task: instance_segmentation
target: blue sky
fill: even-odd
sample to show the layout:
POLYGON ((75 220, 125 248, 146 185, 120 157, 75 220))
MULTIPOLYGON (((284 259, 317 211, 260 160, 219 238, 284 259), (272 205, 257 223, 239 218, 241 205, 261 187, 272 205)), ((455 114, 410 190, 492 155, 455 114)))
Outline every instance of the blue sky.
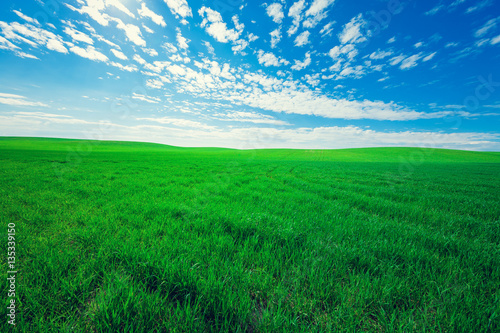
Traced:
POLYGON ((500 151, 500 5, 493 0, 410 1, 396 0, 383 1, 313 0, 259 2, 244 0, 117 0, 19 1, 3 0, 0 7, 0 136, 35 136, 143 141, 185 146, 216 146, 238 148, 339 148, 385 146, 408 146, 500 151))

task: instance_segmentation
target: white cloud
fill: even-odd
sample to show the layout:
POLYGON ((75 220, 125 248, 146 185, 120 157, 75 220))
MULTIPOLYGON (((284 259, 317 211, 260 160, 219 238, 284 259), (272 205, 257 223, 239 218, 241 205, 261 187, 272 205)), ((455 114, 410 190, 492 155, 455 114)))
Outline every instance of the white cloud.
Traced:
POLYGON ((295 60, 294 59, 295 63, 291 68, 293 70, 301 70, 305 68, 311 64, 311 57, 310 52, 307 52, 304 61, 295 60))
POLYGON ((155 57, 159 55, 158 53, 155 49, 149 48, 142 48, 143 52, 144 52, 150 56, 153 57, 155 57))
POLYGON ((494 2, 490 0, 482 0, 484 1, 477 3, 476 1, 476 5, 469 7, 466 11, 467 14, 473 13, 473 12, 481 10, 489 6, 494 2))
POLYGON ((281 120, 278 120, 271 116, 265 115, 259 113, 239 111, 230 112, 225 114, 220 113, 214 114, 214 119, 225 121, 242 122, 246 122, 258 124, 281 125, 290 125, 289 123, 281 120))
POLYGON ((27 16, 21 12, 16 10, 14 10, 12 11, 22 19, 30 23, 39 25, 39 22, 37 20, 27 16))
POLYGON ((150 103, 157 104, 162 101, 161 100, 161 99, 154 97, 144 95, 135 93, 133 93, 132 98, 150 103))
POLYGON ((161 89, 164 85, 164 84, 161 80, 157 79, 150 79, 146 81, 146 86, 153 89, 161 89))
POLYGON ((66 54, 69 52, 66 48, 61 41, 54 39, 50 39, 47 43, 46 45, 47 49, 55 51, 66 54))
MULTIPOLYGON (((68 53, 68 51, 64 45, 63 39, 59 36, 51 32, 34 26, 30 24, 22 24, 15 22, 9 24, 0 21, 0 28, 2 29, 2 33, 9 39, 21 41, 27 43, 35 48, 39 45, 43 45, 47 47, 47 49, 63 53, 68 53), (17 34, 18 33, 24 36, 32 39, 36 41, 36 43, 17 34)), ((24 58, 38 59, 36 56, 20 51, 20 48, 12 43, 6 38, 0 37, 0 49, 7 49, 15 52, 16 56, 24 58)))
POLYGON ((310 7, 305 14, 307 18, 303 23, 304 28, 313 28, 322 20, 327 16, 326 8, 332 5, 336 0, 314 0, 310 7))
POLYGON ((305 31, 303 32, 297 36, 294 42, 294 45, 298 47, 301 47, 305 45, 310 43, 309 39, 310 33, 309 31, 305 31))
POLYGON ((272 18, 274 22, 280 24, 284 18, 283 7, 280 3, 274 3, 267 6, 266 11, 267 15, 272 18))
POLYGON ((117 24, 117 28, 124 31, 126 36, 128 40, 139 46, 145 47, 146 45, 146 41, 142 38, 142 34, 140 29, 138 26, 131 24, 127 24, 123 23, 123 21, 117 18, 111 18, 111 20, 115 21, 117 24))
POLYGON ((215 51, 214 47, 209 43, 211 42, 205 41, 203 43, 207 49, 210 55, 215 56, 215 51))
POLYGON ((35 56, 24 52, 18 52, 20 51, 16 52, 16 56, 23 58, 28 58, 33 59, 40 60, 39 58, 35 56))
POLYGON ((425 62, 429 61, 434 58, 434 56, 438 53, 436 52, 430 54, 421 60, 424 62, 425 62))
POLYGON ((445 9, 445 6, 443 5, 438 5, 436 6, 430 10, 426 12, 425 11, 425 15, 430 16, 437 14, 438 12, 445 9))
POLYGON ((396 56, 390 59, 390 64, 393 66, 395 66, 401 63, 406 57, 406 56, 402 54, 398 56, 396 56))
POLYGON ((293 18, 293 23, 292 25, 287 32, 289 36, 290 36, 296 33, 301 22, 302 16, 302 11, 304 10, 305 6, 305 0, 300 0, 296 2, 290 7, 288 14, 288 16, 293 18))
POLYGON ((247 37, 249 42, 252 42, 260 38, 252 33, 249 33, 247 37))
POLYGON ((239 22, 239 18, 238 15, 234 15, 233 17, 232 15, 232 20, 235 26, 235 29, 241 33, 243 30, 245 26, 244 24, 239 22))
POLYGON ((417 42, 415 45, 414 43, 414 47, 418 49, 419 48, 423 46, 424 44, 421 42, 417 42))
POLYGON ((40 102, 35 102, 27 100, 25 96, 18 95, 5 93, 0 93, 0 104, 4 104, 12 106, 33 106, 44 107, 48 107, 48 105, 40 102))
POLYGON ((18 49, 18 50, 21 48, 12 43, 4 37, 0 36, 0 49, 13 50, 11 51, 18 49))
POLYGON ((170 9, 172 13, 172 14, 177 15, 183 18, 184 19, 187 17, 192 17, 192 12, 186 0, 164 0, 170 9))
POLYGON ((175 118, 164 117, 162 118, 135 118, 138 120, 144 120, 152 122, 156 122, 162 124, 169 124, 180 127, 197 128, 207 130, 214 130, 218 127, 208 125, 195 121, 183 119, 175 118))
POLYGON ((182 36, 180 28, 177 28, 176 31, 177 31, 176 38, 179 48, 184 49, 188 49, 189 45, 188 47, 189 40, 182 36))
POLYGON ((145 3, 141 3, 141 9, 138 9, 138 14, 142 17, 147 17, 151 18, 154 23, 163 27, 166 27, 166 24, 164 18, 160 15, 157 14, 148 8, 145 3))
POLYGON ((350 22, 345 25, 342 31, 338 36, 342 44, 351 43, 358 43, 366 41, 366 38, 362 34, 361 29, 366 23, 361 14, 360 14, 353 18, 352 18, 350 22))
MULTIPOLYGON (((81 14, 86 14, 88 15, 102 26, 108 26, 110 17, 106 14, 101 13, 106 7, 105 2, 101 0, 102 1, 96 0, 86 0, 86 5, 83 5, 80 9, 76 8, 71 5, 64 3, 65 6, 72 10, 77 12, 81 14)), ((78 3, 83 4, 83 0, 78 3)))
POLYGON ((338 46, 338 45, 332 48, 329 52, 329 56, 334 60, 342 60, 342 55, 349 62, 350 62, 358 55, 358 51, 355 47, 354 44, 346 44, 348 45, 338 46))
POLYGON ((109 59, 105 55, 98 51, 92 46, 89 45, 86 49, 76 46, 70 47, 70 51, 80 56, 94 61, 107 62, 109 59))
POLYGON ((109 64, 112 66, 116 67, 123 71, 134 72, 138 71, 137 67, 133 65, 132 66, 128 65, 126 66, 116 62, 110 62, 109 64))
POLYGON ((334 20, 333 22, 330 22, 323 27, 320 32, 320 33, 323 38, 332 34, 333 30, 333 25, 335 24, 334 20))
POLYGON ((178 54, 174 54, 168 58, 174 62, 180 62, 187 63, 191 62, 191 59, 188 57, 182 57, 182 56, 178 54))
MULTIPOLYGON (((129 16, 133 18, 135 18, 135 16, 120 0, 105 0, 106 2, 106 6, 112 6, 116 8, 129 16)), ((87 1, 88 3, 91 1, 87 1)), ((98 1, 100 0, 96 0, 98 1)))
POLYGON ((500 17, 497 17, 497 18, 489 20, 479 29, 474 33, 474 35, 476 38, 480 38, 487 34, 489 31, 495 29, 497 25, 497 23, 500 19, 500 17))
POLYGON ((392 55, 393 53, 393 52, 389 50, 388 51, 380 50, 380 49, 370 54, 369 58, 373 60, 378 60, 383 59, 387 57, 392 55))
MULTIPOLYGON (((0 116, 0 130, 7 135, 17 135, 30 136, 35 132, 49 129, 61 133, 67 133, 71 136, 76 130, 81 133, 83 128, 90 133, 96 131, 103 134, 98 139, 105 140, 147 141, 180 146, 203 146, 237 148, 241 149, 274 148, 330 149, 339 148, 400 146, 463 149, 497 150, 500 148, 498 142, 499 134, 467 132, 455 133, 446 133, 427 131, 403 131, 399 132, 379 131, 352 126, 342 127, 338 126, 309 128, 287 128, 281 129, 265 127, 252 127, 223 129, 219 128, 202 128, 208 125, 201 123, 195 124, 182 122, 184 119, 166 119, 167 124, 178 125, 182 127, 165 126, 155 118, 146 118, 145 123, 136 122, 133 126, 128 126, 111 123, 95 122, 72 118, 63 118, 58 115, 35 114, 22 116, 18 113, 13 115, 0 116), (103 125, 109 130, 102 132, 103 125), (150 122, 158 124, 152 126, 150 122), (67 127, 72 124, 76 127, 67 127), (202 143, 198 138, 203 138, 202 143)), ((80 139, 89 139, 84 136, 80 139)))
POLYGON ((320 82, 319 78, 321 74, 317 73, 312 75, 306 74, 304 77, 304 78, 308 84, 314 87, 316 87, 320 82))
POLYGON ((495 45, 499 43, 500 43, 500 35, 497 36, 491 39, 490 43, 491 45, 495 45))
POLYGON ((417 61, 421 58, 420 54, 415 54, 417 55, 413 55, 403 60, 401 64, 400 69, 404 70, 412 68, 418 65, 417 61))
POLYGON ((243 52, 249 44, 250 43, 245 40, 241 39, 238 39, 238 40, 234 42, 234 46, 232 48, 234 54, 238 54, 247 55, 245 54, 247 53, 243 52))
POLYGON ((111 49, 111 52, 118 58, 122 60, 128 60, 128 58, 123 52, 113 49, 111 49))
POLYGON ((281 30, 281 28, 278 28, 276 29, 270 33, 271 37, 271 48, 275 48, 276 46, 280 41, 282 37, 281 30))
POLYGON ((259 64, 262 64, 267 67, 271 66, 275 66, 277 67, 281 66, 282 63, 286 63, 286 60, 282 59, 280 59, 270 52, 264 52, 263 50, 259 50, 257 54, 259 64))
POLYGON ((133 60, 134 60, 139 63, 139 64, 144 65, 147 63, 143 58, 136 54, 133 56, 133 60))
POLYGON ((155 33, 154 32, 151 28, 148 27, 144 24, 142 24, 143 29, 147 32, 151 34, 155 33))
POLYGON ((222 17, 220 13, 204 6, 203 5, 198 12, 203 19, 201 26, 209 35, 213 37, 218 41, 222 43, 233 42, 237 40, 241 34, 241 30, 237 31, 233 29, 228 29, 226 23, 222 21, 222 17))
POLYGON ((391 38, 386 42, 389 44, 391 44, 395 42, 397 40, 395 39, 397 38, 393 37, 391 38))
POLYGON ((87 35, 86 34, 69 27, 65 27, 64 32, 71 37, 74 42, 83 42, 88 44, 93 45, 93 40, 87 35))
POLYGON ((170 53, 174 53, 178 51, 177 47, 176 47, 172 44, 168 42, 166 42, 161 46, 164 48, 170 53))
POLYGON ((54 39, 62 41, 61 37, 53 33, 37 27, 30 24, 21 24, 17 22, 13 22, 9 24, 5 22, 0 21, 0 27, 5 38, 14 41, 20 41, 28 44, 33 47, 37 47, 37 45, 45 45, 50 39, 54 39), (35 40, 33 41, 26 38, 28 38, 35 40), (23 35, 24 37, 20 36, 23 35))

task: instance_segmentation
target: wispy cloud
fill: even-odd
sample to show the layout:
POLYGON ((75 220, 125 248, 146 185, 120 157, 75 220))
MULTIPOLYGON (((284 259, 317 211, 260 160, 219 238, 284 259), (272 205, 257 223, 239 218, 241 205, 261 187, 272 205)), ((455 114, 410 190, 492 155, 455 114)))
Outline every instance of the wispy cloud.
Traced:
POLYGON ((48 107, 48 105, 44 103, 40 102, 36 102, 28 100, 25 96, 17 95, 16 94, 0 93, 0 104, 4 104, 12 106, 22 106, 43 107, 48 107))

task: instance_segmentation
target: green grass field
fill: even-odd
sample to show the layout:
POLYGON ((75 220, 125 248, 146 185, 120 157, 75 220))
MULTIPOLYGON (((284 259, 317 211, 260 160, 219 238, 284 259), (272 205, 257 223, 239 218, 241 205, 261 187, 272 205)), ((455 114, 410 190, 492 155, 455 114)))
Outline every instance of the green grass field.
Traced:
POLYGON ((154 144, 29 138, 0 138, 0 173, 1 277, 2 301, 0 331, 41 332, 500 332, 500 153, 411 148, 386 148, 331 150, 239 150, 207 148, 181 148, 154 144), (8 324, 7 241, 9 223, 15 223, 16 261, 16 328, 8 324))

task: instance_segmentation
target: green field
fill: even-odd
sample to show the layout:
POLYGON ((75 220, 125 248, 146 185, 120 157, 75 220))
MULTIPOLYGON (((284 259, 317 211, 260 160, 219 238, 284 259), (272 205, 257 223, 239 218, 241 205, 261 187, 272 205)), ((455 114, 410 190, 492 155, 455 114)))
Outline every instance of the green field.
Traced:
POLYGON ((208 148, 182 148, 155 144, 28 138, 0 138, 0 161, 1 289, 0 332, 437 332, 500 332, 500 153, 411 148, 381 148, 333 150, 239 150, 208 148), (8 324, 7 241, 9 223, 15 223, 16 261, 16 328, 8 324))

